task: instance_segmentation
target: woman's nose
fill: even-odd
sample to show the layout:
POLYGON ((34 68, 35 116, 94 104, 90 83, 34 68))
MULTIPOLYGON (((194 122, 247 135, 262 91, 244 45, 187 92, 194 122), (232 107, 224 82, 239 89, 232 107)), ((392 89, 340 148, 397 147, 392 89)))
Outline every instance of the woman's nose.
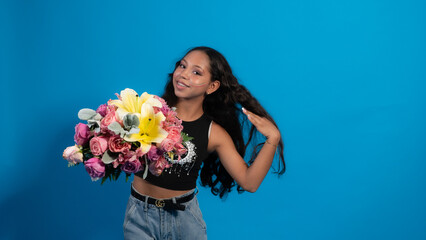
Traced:
POLYGON ((188 69, 183 69, 183 72, 182 70, 181 75, 184 79, 188 79, 188 73, 189 75, 188 69))

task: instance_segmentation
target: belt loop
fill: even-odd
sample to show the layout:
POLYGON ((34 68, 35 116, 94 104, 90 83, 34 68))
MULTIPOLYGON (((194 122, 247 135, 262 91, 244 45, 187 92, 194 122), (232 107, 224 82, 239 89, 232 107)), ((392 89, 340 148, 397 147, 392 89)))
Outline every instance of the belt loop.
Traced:
POLYGON ((176 204, 176 197, 173 197, 172 200, 173 204, 176 204))
POLYGON ((148 196, 144 196, 146 197, 144 204, 144 211, 147 212, 148 210, 148 201, 149 197, 148 196))

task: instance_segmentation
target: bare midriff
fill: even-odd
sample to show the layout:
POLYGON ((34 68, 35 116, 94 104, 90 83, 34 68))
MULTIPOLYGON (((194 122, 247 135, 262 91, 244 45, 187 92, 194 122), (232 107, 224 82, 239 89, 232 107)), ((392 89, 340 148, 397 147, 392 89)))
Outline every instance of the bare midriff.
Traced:
POLYGON ((155 198, 160 199, 170 198, 182 195, 190 191, 191 190, 172 190, 156 186, 139 177, 135 175, 134 179, 132 184, 135 190, 141 194, 155 198))

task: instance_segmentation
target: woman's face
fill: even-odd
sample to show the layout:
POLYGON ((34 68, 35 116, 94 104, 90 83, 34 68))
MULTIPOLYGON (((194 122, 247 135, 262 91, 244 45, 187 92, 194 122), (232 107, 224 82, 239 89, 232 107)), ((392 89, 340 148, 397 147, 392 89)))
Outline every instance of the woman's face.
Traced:
POLYGON ((178 66, 175 70, 173 74, 173 84, 176 97, 187 98, 191 98, 195 97, 204 96, 204 95, 208 89, 211 82, 210 63, 209 57, 205 53, 201 51, 192 51, 185 56, 180 62, 178 66))

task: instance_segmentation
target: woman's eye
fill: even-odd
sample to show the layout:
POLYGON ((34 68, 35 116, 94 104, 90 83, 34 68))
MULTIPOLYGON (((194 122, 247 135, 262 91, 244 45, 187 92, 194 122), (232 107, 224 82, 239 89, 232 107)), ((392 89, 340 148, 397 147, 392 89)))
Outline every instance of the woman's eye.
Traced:
POLYGON ((185 68, 185 65, 181 64, 178 66, 181 68, 185 68))
POLYGON ((199 75, 201 75, 198 71, 194 71, 194 74, 199 75))

